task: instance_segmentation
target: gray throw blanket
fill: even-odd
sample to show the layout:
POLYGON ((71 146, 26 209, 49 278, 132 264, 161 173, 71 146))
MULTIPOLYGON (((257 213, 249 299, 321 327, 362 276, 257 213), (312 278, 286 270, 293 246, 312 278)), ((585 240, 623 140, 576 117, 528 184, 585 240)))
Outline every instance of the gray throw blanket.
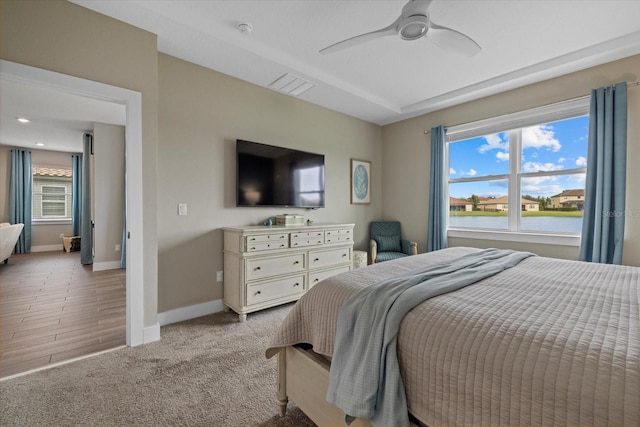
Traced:
POLYGON ((508 250, 488 249, 483 251, 466 255, 450 262, 436 263, 395 278, 388 279, 363 289, 348 299, 339 312, 335 350, 332 358, 327 401, 342 409, 347 414, 346 421, 348 425, 356 417, 368 418, 374 426, 408 426, 409 422, 405 391, 400 374, 396 349, 398 329, 405 314, 419 304, 430 298, 457 290, 512 267, 533 254, 508 250))

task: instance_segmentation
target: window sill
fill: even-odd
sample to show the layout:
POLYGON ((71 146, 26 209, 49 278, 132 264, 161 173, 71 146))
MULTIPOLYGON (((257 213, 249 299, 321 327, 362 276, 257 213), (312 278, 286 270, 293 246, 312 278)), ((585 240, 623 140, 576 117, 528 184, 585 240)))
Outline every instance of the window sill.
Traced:
POLYGON ((67 219, 61 218, 63 219, 32 219, 32 226, 47 225, 69 225, 73 224, 71 219, 67 219))
POLYGON ((513 232, 494 230, 479 230, 457 229, 449 229, 447 233, 448 237, 475 239, 528 243, 579 247, 581 238, 579 234, 546 234, 519 232, 513 232))

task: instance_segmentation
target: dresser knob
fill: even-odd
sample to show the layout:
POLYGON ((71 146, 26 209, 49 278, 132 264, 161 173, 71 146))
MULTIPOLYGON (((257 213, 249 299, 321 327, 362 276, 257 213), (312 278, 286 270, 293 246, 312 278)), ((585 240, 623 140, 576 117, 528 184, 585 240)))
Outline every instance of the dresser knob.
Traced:
POLYGON ((314 261, 314 262, 318 262, 319 260, 319 258, 315 258, 314 261))
POLYGON ((299 261, 296 261, 292 264, 296 265, 299 264, 299 261))
POLYGON ((317 283, 319 280, 317 277, 314 281, 314 283, 317 283))
POLYGON ((347 254, 342 254, 342 257, 347 257, 347 254))
POLYGON ((294 286, 295 287, 299 286, 299 283, 295 283, 294 286))
POLYGON ((261 291, 257 291, 257 293, 256 291, 254 295, 261 295, 261 291))
POLYGON ((261 267, 259 266, 255 268, 256 271, 261 270, 261 267))

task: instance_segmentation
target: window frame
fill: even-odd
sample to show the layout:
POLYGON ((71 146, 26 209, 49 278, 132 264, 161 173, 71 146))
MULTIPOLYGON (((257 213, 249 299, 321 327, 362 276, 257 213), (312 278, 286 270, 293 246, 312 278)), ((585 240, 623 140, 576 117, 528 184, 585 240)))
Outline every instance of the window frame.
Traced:
MULTIPOLYGON (((73 212, 71 212, 70 206, 72 202, 73 194, 73 189, 70 184, 68 192, 66 184, 52 182, 41 184, 40 191, 36 191, 35 180, 35 175, 32 171, 32 175, 34 182, 32 186, 32 212, 32 225, 42 225, 71 224, 73 212), (42 191, 42 187, 58 187, 66 189, 64 193, 52 193, 48 195, 64 195, 64 206, 65 216, 44 216, 44 206, 46 194, 42 191), (41 217, 39 218, 34 217, 35 208, 34 210, 35 198, 36 196, 40 196, 40 207, 41 217), (66 211, 70 211, 70 216, 66 216, 66 211)), ((53 167, 33 164, 32 167, 35 172, 35 168, 44 168, 67 169, 73 173, 71 167, 61 166, 53 167)), ((69 177, 69 183, 72 183, 72 177, 69 177)))
POLYGON ((523 178, 586 173, 586 167, 549 171, 521 172, 522 154, 521 129, 551 122, 555 122, 589 115, 589 95, 571 100, 460 125, 449 127, 446 133, 445 156, 447 178, 446 194, 447 212, 449 212, 450 184, 455 183, 507 179, 509 199, 508 204, 507 229, 452 228, 449 223, 449 214, 446 215, 447 237, 528 243, 534 243, 569 246, 579 246, 582 233, 565 233, 528 231, 520 229, 522 191, 521 186, 523 178), (464 140, 504 132, 509 133, 509 171, 505 174, 451 179, 450 144, 464 140))
POLYGON ((67 200, 67 196, 72 196, 71 193, 66 191, 67 190, 66 186, 62 185, 50 184, 44 184, 40 187, 41 189, 39 195, 41 195, 41 199, 42 219, 68 219, 66 213, 69 207, 69 204, 67 200), (56 205, 62 205, 64 214, 62 215, 45 215, 45 203, 52 203, 56 205), (57 193, 54 192, 48 193, 43 190, 46 188, 60 188, 65 191, 57 193), (44 200, 48 196, 63 196, 63 200, 44 200))

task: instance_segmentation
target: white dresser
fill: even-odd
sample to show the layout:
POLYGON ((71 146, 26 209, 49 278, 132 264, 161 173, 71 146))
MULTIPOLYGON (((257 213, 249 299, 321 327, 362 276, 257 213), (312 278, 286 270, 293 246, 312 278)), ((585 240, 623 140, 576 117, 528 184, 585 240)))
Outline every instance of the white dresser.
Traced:
POLYGON ((239 314, 240 321, 245 321, 248 313, 297 300, 316 283, 328 277, 351 269, 353 253, 353 224, 315 224, 308 226, 251 226, 223 228, 224 234, 224 310, 231 309, 239 314))

